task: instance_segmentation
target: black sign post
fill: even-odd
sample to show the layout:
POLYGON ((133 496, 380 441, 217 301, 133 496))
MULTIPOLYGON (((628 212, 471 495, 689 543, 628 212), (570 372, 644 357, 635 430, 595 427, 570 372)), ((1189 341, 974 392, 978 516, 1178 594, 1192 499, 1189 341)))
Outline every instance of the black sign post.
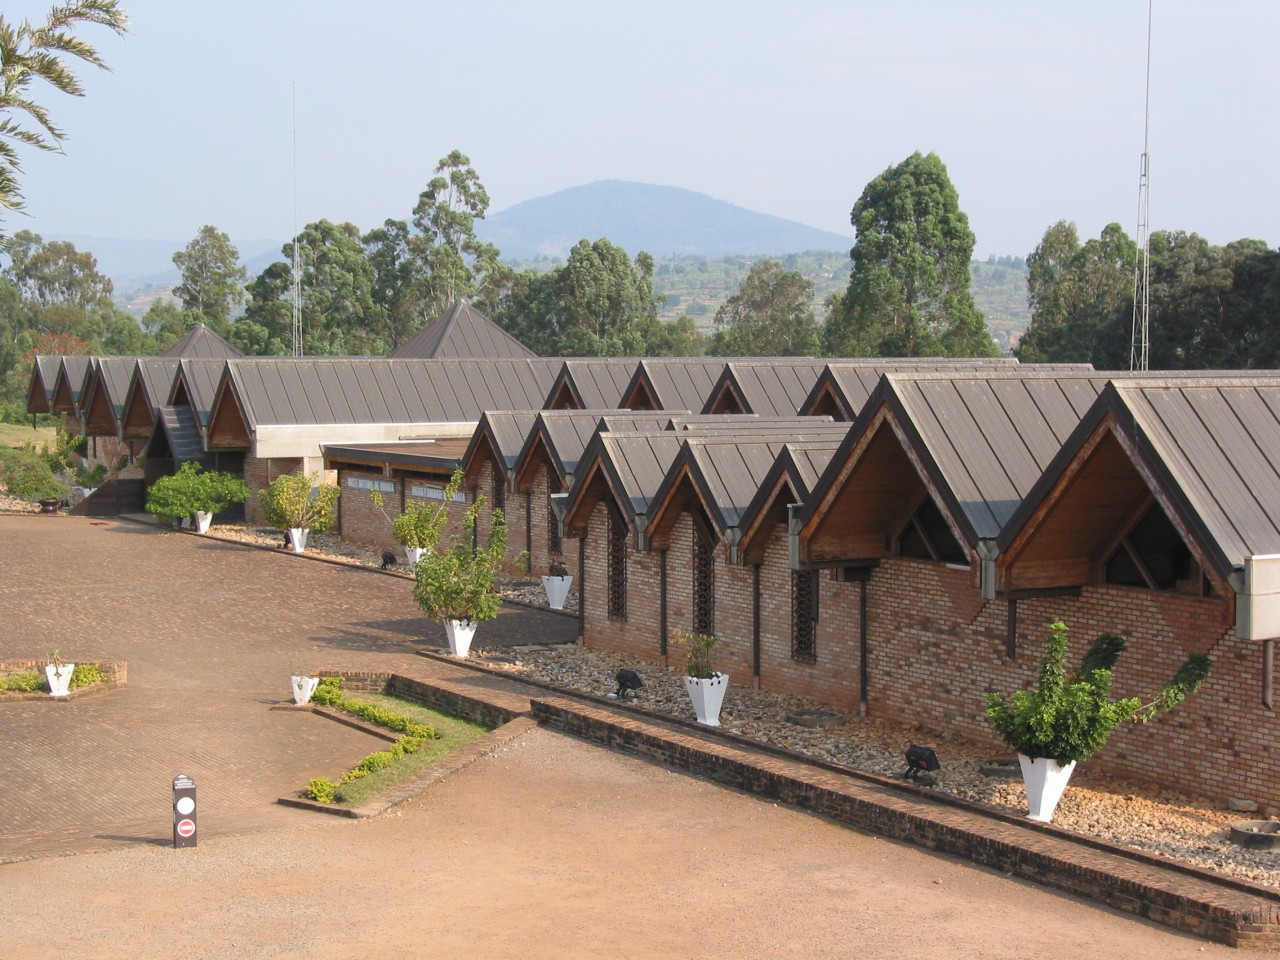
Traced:
POLYGON ((196 785, 191 778, 184 774, 176 777, 173 781, 173 800, 174 848, 195 847, 197 842, 196 819, 196 785))

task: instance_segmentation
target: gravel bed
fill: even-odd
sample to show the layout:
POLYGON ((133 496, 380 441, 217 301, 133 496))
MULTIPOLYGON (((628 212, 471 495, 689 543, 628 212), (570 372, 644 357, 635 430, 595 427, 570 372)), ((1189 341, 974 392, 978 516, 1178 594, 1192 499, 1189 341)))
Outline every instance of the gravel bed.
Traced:
MULTIPOLYGON (((904 773, 906 747, 915 741, 934 748, 943 767, 933 775, 935 790, 1016 814, 1025 813, 1025 792, 1019 776, 1012 780, 984 776, 979 765, 992 758, 990 749, 956 739, 946 739, 870 718, 842 716, 836 725, 810 729, 785 719, 805 711, 831 710, 820 702, 732 685, 721 713, 722 728, 736 734, 879 775, 897 777, 904 773)), ((1228 839, 1230 824, 1274 812, 1238 813, 1215 807, 1211 801, 1153 789, 1092 773, 1086 763, 1079 766, 1054 816, 1054 826, 1241 879, 1280 888, 1280 851, 1245 850, 1228 839)), ((637 670, 645 680, 637 702, 649 710, 692 719, 692 711, 678 673, 657 664, 579 648, 495 650, 492 665, 563 688, 606 697, 616 689, 615 674, 623 666, 637 670)), ((374 568, 381 566, 381 551, 339 540, 332 534, 311 534, 306 552, 374 568)), ((220 537, 281 547, 284 535, 268 528, 220 524, 210 532, 220 537)), ((505 597, 532 605, 546 606, 542 585, 512 578, 501 584, 505 597)), ((576 609, 577 597, 573 591, 565 609, 576 609)), ((410 573, 401 561, 399 568, 406 576, 410 573)))

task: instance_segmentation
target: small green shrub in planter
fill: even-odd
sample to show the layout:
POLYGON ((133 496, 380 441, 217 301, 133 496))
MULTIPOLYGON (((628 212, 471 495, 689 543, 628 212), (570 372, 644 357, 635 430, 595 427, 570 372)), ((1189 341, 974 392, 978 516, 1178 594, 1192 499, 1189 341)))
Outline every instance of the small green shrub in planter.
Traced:
POLYGON ((1125 646, 1125 640, 1113 634, 1101 634, 1075 673, 1067 674, 1064 663, 1068 644, 1066 624, 1059 620, 1052 623, 1036 689, 1015 691, 1007 700, 1001 693, 987 694, 987 716, 998 734, 1012 748, 1028 757, 1053 759, 1062 765, 1087 759, 1104 746, 1114 728, 1128 721, 1144 723, 1158 712, 1172 709, 1200 687, 1208 675, 1210 662, 1205 654, 1191 654, 1170 681, 1145 704, 1139 697, 1111 700, 1112 670, 1125 646))
POLYGON ((712 634, 697 633, 684 629, 676 631, 672 636, 675 645, 686 651, 686 674, 691 677, 702 679, 710 679, 714 674, 711 665, 711 654, 718 642, 716 636, 712 634))
POLYGON ((463 530, 446 549, 432 548, 415 567, 414 599, 428 616, 436 620, 481 621, 496 618, 502 597, 494 590, 494 575, 500 568, 506 554, 507 530, 503 513, 499 508, 493 510, 489 532, 484 547, 474 546, 477 517, 486 500, 480 496, 469 507, 464 518, 463 530))
POLYGON ((47 689, 47 679, 40 673, 33 670, 14 673, 0 678, 0 690, 16 692, 33 692, 43 689, 47 689))
POLYGON ((226 473, 203 471, 199 463, 189 460, 183 463, 177 473, 159 478, 151 487, 146 505, 147 512, 166 517, 189 517, 196 513, 218 513, 233 503, 243 502, 249 495, 249 488, 242 478, 226 473))
MULTIPOLYGON (((400 545, 410 549, 432 550, 439 542, 448 519, 447 505, 453 502, 463 480, 463 474, 461 470, 454 473, 444 490, 442 502, 418 502, 408 505, 404 511, 392 521, 393 536, 400 545)), ((380 494, 374 502, 381 507, 380 494)))
POLYGON ((312 478, 302 474, 281 474, 259 493, 259 503, 265 520, 278 529, 304 528, 319 533, 329 529, 336 519, 336 505, 341 491, 336 485, 328 484, 313 485, 312 478))

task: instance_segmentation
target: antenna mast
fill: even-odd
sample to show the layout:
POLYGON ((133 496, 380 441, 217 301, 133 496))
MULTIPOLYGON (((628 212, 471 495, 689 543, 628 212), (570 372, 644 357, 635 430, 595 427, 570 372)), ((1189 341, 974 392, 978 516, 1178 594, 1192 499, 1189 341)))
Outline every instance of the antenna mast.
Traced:
POLYGON ((296 133, 296 81, 293 86, 293 131, 292 136, 293 158, 293 234, 292 257, 292 329, 291 333, 293 350, 293 356, 299 357, 303 355, 301 282, 302 266, 301 246, 298 231, 297 204, 297 156, 296 133))
POLYGON ((1148 18, 1144 134, 1144 147, 1140 164, 1137 236, 1138 255, 1135 264, 1130 370, 1148 371, 1150 342, 1149 317, 1149 250, 1150 246, 1149 225, 1149 155, 1151 30, 1153 0, 1148 0, 1148 18))

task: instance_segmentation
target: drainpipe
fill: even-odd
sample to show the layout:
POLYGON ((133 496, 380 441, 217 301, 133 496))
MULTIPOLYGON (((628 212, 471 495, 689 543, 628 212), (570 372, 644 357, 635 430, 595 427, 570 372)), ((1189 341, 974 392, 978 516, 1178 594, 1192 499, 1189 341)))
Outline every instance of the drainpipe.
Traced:
POLYGON ((977 545, 977 552, 979 559, 980 587, 981 595, 984 600, 993 600, 996 596, 996 570, 995 563, 999 554, 996 542, 991 539, 979 539, 977 545))
POLYGON ((801 529, 800 514, 804 504, 787 504, 788 528, 788 558, 789 568, 793 570, 801 570, 800 557, 800 547, 799 536, 801 529))

